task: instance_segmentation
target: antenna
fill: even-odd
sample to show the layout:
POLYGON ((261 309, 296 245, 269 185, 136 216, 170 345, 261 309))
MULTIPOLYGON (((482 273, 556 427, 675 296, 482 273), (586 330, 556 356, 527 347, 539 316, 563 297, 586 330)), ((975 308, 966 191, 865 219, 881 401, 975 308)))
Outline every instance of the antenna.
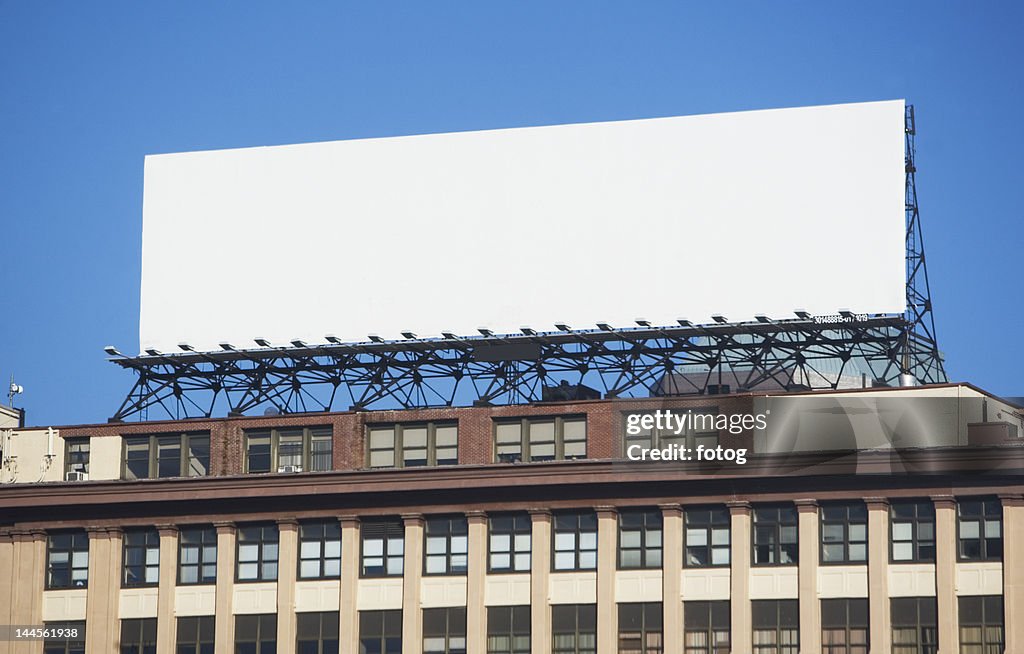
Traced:
POLYGON ((21 386, 15 383, 13 374, 12 374, 9 385, 8 394, 9 406, 14 409, 14 399, 16 395, 22 394, 24 390, 23 386, 21 386))

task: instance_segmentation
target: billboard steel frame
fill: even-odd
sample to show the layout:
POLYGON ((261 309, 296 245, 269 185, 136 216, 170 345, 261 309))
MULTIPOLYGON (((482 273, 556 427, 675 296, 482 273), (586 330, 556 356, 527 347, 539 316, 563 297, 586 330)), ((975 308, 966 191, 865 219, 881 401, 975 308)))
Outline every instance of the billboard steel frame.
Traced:
POLYGON ((834 389, 854 371, 873 384, 900 385, 909 374, 919 383, 941 383, 947 381, 935 331, 916 194, 914 106, 908 105, 905 118, 907 307, 905 315, 839 316, 824 322, 803 314, 799 319, 693 325, 683 320, 678 327, 601 328, 517 335, 395 341, 250 349, 226 349, 216 352, 151 353, 134 357, 114 355, 111 362, 136 373, 136 383, 110 421, 149 420, 151 409, 170 419, 209 417, 221 410, 235 416, 263 408, 282 413, 360 409, 420 408, 464 404, 519 404, 543 400, 545 389, 567 383, 571 389, 589 385, 609 397, 639 397, 720 393, 725 373, 739 391, 765 386, 789 389, 834 389))

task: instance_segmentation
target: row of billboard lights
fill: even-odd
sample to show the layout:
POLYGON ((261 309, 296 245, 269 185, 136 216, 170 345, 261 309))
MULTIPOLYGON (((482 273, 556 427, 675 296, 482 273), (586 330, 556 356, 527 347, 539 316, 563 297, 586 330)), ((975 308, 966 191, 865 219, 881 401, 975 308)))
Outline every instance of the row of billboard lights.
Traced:
MULTIPOLYGON (((852 320, 858 315, 847 309, 840 309, 837 314, 846 320, 852 320)), ((814 317, 806 310, 795 310, 794 314, 801 320, 810 320, 814 317)), ((327 334, 324 339, 335 346, 345 343, 334 334, 327 334)), ((110 356, 124 357, 112 344, 103 349, 110 356)), ((442 337, 446 340, 464 340, 451 331, 442 331, 442 337)), ((274 347, 266 338, 255 338, 254 343, 263 348, 274 347)), ((616 330, 609 323, 599 322, 595 324, 599 330, 609 332, 616 330)), ((560 322, 554 325, 561 332, 570 333, 574 331, 568 324, 560 322)), ((519 329, 526 336, 536 336, 539 332, 528 326, 524 326, 519 329)), ((485 327, 479 327, 478 332, 484 337, 488 338, 496 336, 493 331, 485 327)), ((757 314, 754 319, 761 324, 771 324, 773 320, 762 314, 757 314)), ((711 319, 718 324, 728 324, 727 317, 715 313, 711 319)), ((402 330, 401 335, 408 340, 418 340, 418 336, 410 330, 402 330)), ((376 334, 370 334, 367 339, 373 343, 386 343, 385 339, 376 334)), ((651 321, 639 318, 634 321, 639 327, 652 328, 651 321)), ((183 342, 177 345, 183 352, 195 352, 194 347, 187 343, 183 342)), ((231 343, 223 342, 218 345, 225 351, 237 351, 236 347, 231 343)), ((290 341, 293 347, 308 347, 307 342, 297 338, 290 341)), ((676 320, 680 327, 692 327, 693 323, 684 317, 676 320)), ((158 356, 163 353, 154 348, 148 348, 145 352, 151 356, 158 356)))

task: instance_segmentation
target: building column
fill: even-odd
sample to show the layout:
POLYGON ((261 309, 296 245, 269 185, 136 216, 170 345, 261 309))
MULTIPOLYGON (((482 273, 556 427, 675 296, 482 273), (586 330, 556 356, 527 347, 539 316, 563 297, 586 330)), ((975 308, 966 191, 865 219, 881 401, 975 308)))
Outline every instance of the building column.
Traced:
MULTIPOLYGON (((42 625, 42 594, 46 581, 46 533, 40 530, 12 531, 13 582, 11 592, 11 624, 20 625, 42 625)), ((43 650, 43 641, 25 641, 10 644, 10 651, 20 654, 41 654, 43 650)))
POLYGON ((487 613, 484 598, 486 581, 488 541, 487 537, 488 527, 487 514, 482 511, 468 511, 467 515, 468 527, 467 606, 467 652, 484 654, 487 650, 487 613))
POLYGON ((217 534, 217 558, 215 602, 215 654, 234 654, 235 649, 234 640, 233 592, 235 572, 236 544, 236 526, 230 522, 215 523, 217 534))
POLYGON ((552 547, 552 516, 549 510, 534 509, 530 511, 531 521, 531 652, 547 652, 552 648, 551 610, 549 601, 552 547))
POLYGON ((177 575, 178 539, 178 528, 173 525, 157 525, 160 540, 159 551, 159 577, 157 617, 158 621, 157 632, 157 654, 174 654, 176 650, 176 630, 175 599, 177 575))
POLYGON ((617 654, 618 619, 615 597, 615 578, 617 567, 617 552, 618 514, 615 507, 607 506, 595 507, 598 525, 597 564, 597 654, 617 654))
POLYGON ((358 584, 360 576, 360 554, 359 521, 356 516, 346 515, 339 518, 341 525, 341 566, 340 577, 339 620, 340 654, 359 654, 358 616, 358 584))
POLYGON ((936 522, 936 593, 939 654, 959 654, 959 637, 958 610, 955 583, 957 543, 956 536, 956 502, 954 496, 933 496, 932 500, 935 506, 936 522))
POLYGON ((421 582, 424 563, 424 517, 420 514, 408 514, 402 516, 404 523, 403 600, 402 607, 403 611, 402 654, 422 654, 422 637, 421 582))
POLYGON ((1005 644, 1006 652, 1024 651, 1024 624, 1015 616, 1024 616, 1024 539, 1024 495, 1002 495, 1004 556, 1003 561, 1003 583, 1005 627, 1005 644))
MULTIPOLYGON (((8 625, 17 624, 13 619, 12 614, 15 604, 14 590, 16 586, 15 580, 14 553, 15 547, 13 534, 7 529, 0 529, 0 625, 8 625)), ((0 654, 13 654, 13 640, 0 640, 0 654)), ((34 589, 20 589, 22 596, 29 590, 34 594, 42 594, 44 585, 34 589)))
POLYGON ((819 562, 819 545, 820 541, 818 503, 812 499, 795 500, 798 513, 798 567, 799 635, 801 654, 814 654, 821 651, 821 631, 820 602, 817 589, 817 582, 819 562))
POLYGON ((681 581, 683 562, 683 514, 680 506, 676 504, 664 504, 659 507, 662 511, 663 527, 662 545, 663 609, 663 652, 682 652, 684 640, 683 625, 683 610, 681 581))
POLYGON ((730 608, 732 654, 750 654, 752 650, 752 625, 750 591, 751 543, 751 508, 749 503, 744 501, 727 502, 730 514, 730 608))
POLYGON ((89 557, 86 623, 86 650, 91 653, 104 654, 113 654, 119 651, 120 640, 119 619, 119 597, 122 575, 122 546, 123 532, 118 528, 97 528, 88 528, 89 540, 89 557))
POLYGON ((290 654, 296 650, 296 605, 295 601, 298 559, 298 522, 293 518, 285 518, 277 521, 279 536, 279 550, 277 587, 277 650, 279 654, 290 654))
POLYGON ((868 560, 869 640, 871 652, 886 654, 891 651, 891 619, 888 583, 889 541, 889 504, 886 498, 870 497, 865 499, 868 512, 868 560))

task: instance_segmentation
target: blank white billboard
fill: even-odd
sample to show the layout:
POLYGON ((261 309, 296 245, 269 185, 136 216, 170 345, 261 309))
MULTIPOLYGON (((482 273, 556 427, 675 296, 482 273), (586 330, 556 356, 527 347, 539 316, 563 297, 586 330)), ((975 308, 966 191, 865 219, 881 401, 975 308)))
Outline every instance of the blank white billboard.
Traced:
POLYGON ((597 321, 628 328, 637 317, 665 326, 682 317, 704 323, 716 312, 735 322, 759 314, 789 319, 797 308, 823 315, 845 308, 861 313, 902 313, 905 309, 903 100, 611 122, 383 138, 147 156, 145 178, 140 347, 174 351, 178 342, 213 351, 221 341, 248 348, 258 336, 283 345, 296 338, 319 344, 329 334, 360 343, 371 333, 397 339, 403 329, 429 338, 447 331, 473 336, 481 325, 499 333, 517 333, 522 325, 546 332, 561 320, 576 328, 593 328, 597 321))

